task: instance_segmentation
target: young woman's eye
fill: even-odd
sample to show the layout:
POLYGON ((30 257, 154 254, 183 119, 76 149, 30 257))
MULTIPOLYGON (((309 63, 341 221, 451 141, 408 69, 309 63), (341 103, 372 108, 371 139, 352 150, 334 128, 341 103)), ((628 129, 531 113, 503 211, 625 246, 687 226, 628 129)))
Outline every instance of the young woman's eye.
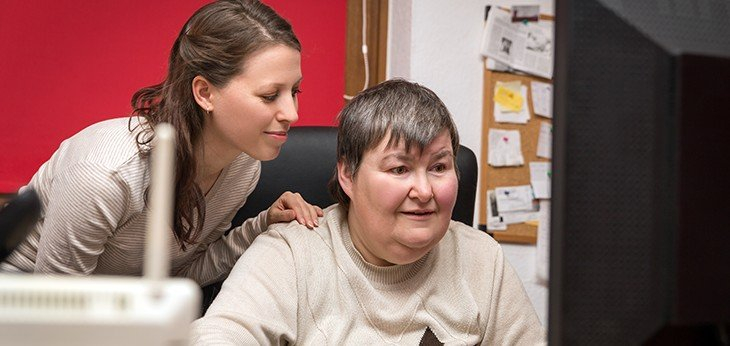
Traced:
POLYGON ((407 168, 403 166, 398 166, 400 167, 397 167, 390 169, 390 172, 397 175, 401 175, 406 173, 407 172, 407 168))
POLYGON ((269 102, 274 102, 279 95, 278 93, 274 93, 276 94, 265 95, 260 97, 264 100, 264 101, 268 103, 269 102))
POLYGON ((293 89, 292 92, 292 96, 296 96, 298 94, 302 93, 302 90, 297 88, 298 89, 293 89))

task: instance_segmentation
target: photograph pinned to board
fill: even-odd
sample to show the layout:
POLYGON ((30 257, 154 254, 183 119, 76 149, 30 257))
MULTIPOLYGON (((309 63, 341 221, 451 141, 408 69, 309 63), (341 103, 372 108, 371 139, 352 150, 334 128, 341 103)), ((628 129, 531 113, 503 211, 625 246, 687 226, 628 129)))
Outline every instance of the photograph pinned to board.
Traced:
POLYGON ((540 127, 538 136, 537 145, 536 155, 542 158, 551 159, 552 153, 552 135, 553 129, 552 124, 542 121, 540 123, 540 127))
POLYGON ((539 20, 539 16, 540 10, 539 5, 516 5, 511 7, 512 22, 522 22, 527 21, 532 22, 536 22, 539 20))
POLYGON ((519 130, 502 130, 490 128, 488 136, 488 164, 495 167, 514 166, 520 166, 524 164, 524 158, 521 149, 521 138, 519 130))
POLYGON ((528 97, 527 92, 527 86, 523 85, 520 81, 514 81, 510 82, 496 82, 494 96, 494 121, 500 123, 526 124, 530 119, 530 113, 527 103, 528 97))
POLYGON ((513 69, 549 79, 553 77, 553 21, 545 20, 540 20, 536 22, 522 21, 513 23, 511 13, 497 8, 492 8, 488 13, 482 37, 481 50, 481 55, 495 60, 513 69))
POLYGON ((493 190, 487 190, 487 216, 486 227, 487 231, 507 231, 507 225, 499 214, 498 209, 496 202, 496 196, 493 190))

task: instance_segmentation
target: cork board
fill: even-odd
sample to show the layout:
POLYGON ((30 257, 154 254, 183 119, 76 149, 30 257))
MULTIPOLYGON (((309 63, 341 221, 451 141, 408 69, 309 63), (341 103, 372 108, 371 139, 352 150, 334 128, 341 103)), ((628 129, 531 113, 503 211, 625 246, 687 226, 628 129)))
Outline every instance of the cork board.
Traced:
MULTIPOLYGON (((541 122, 552 124, 552 119, 534 115, 530 81, 538 81, 552 84, 551 80, 532 76, 484 70, 483 121, 481 155, 480 187, 479 188, 480 207, 479 223, 480 229, 486 229, 487 211, 487 191, 499 187, 523 185, 530 185, 530 179, 529 162, 549 162, 550 160, 536 156, 537 145, 541 122), (527 87, 528 105, 531 119, 525 124, 498 123, 494 121, 493 110, 494 104, 493 99, 495 83, 498 81, 503 82, 520 81, 527 87), (525 164, 517 167, 493 167, 488 164, 488 136, 490 128, 506 130, 519 130, 521 138, 521 147, 525 164)), ((504 242, 535 244, 537 239, 537 226, 525 223, 507 225, 507 230, 490 232, 497 241, 504 242)))

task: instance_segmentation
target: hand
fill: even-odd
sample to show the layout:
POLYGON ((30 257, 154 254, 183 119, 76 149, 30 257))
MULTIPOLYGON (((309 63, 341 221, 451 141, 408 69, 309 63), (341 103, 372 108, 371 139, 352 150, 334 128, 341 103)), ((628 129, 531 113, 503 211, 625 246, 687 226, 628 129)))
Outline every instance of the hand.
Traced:
POLYGON ((268 210, 267 221, 269 225, 280 222, 288 222, 295 219, 301 224, 306 226, 307 228, 312 229, 318 225, 318 217, 323 215, 322 209, 318 206, 307 203, 299 193, 294 193, 287 191, 282 194, 272 205, 268 210))

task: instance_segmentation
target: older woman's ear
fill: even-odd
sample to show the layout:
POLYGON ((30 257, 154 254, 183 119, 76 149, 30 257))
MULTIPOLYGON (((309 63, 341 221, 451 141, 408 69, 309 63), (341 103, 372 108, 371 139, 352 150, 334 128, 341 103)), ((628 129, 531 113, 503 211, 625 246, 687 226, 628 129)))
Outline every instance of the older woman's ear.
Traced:
POLYGON ((347 196, 351 198, 352 194, 352 175, 347 165, 340 160, 337 164, 337 175, 339 183, 343 191, 347 196))

